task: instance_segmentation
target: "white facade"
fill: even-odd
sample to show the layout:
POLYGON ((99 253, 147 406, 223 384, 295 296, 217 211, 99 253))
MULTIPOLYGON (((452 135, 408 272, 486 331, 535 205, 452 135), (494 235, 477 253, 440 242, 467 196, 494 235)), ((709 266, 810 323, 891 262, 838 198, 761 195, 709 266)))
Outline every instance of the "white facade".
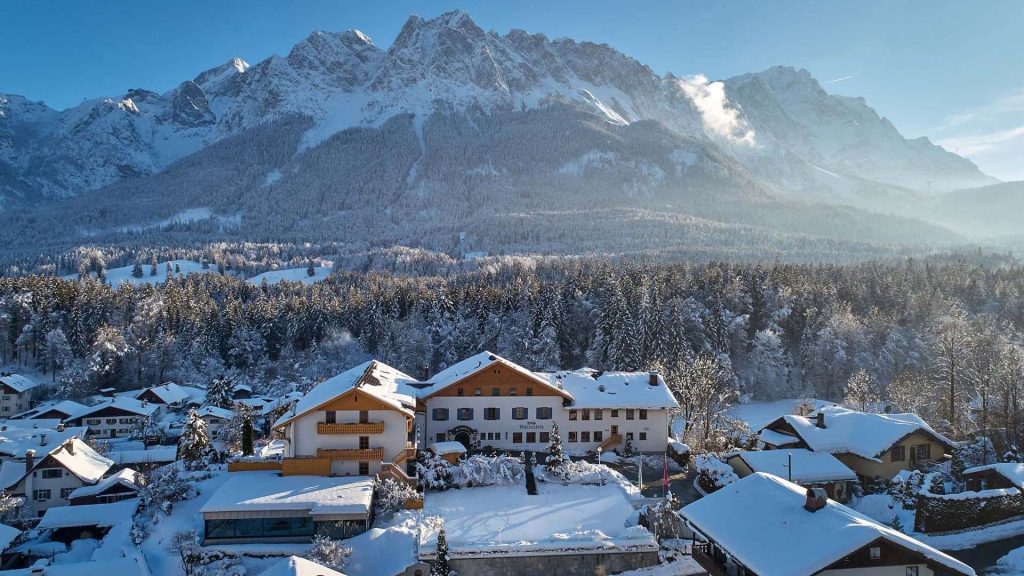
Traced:
MULTIPOLYGON (((383 423, 383 432, 378 434, 362 433, 330 434, 318 433, 317 423, 327 424, 328 420, 328 410, 315 410, 299 417, 289 424, 286 433, 289 442, 286 457, 316 457, 319 450, 338 450, 381 449, 381 459, 332 460, 331 475, 360 475, 360 463, 367 465, 363 474, 379 474, 383 462, 392 462, 407 446, 409 421, 404 414, 395 410, 366 410, 366 422, 372 424, 383 423)), ((360 410, 334 411, 334 424, 358 424, 360 420, 360 410)))
POLYGON ((2 397, 0 395, 0 418, 7 418, 11 416, 25 411, 31 408, 31 390, 21 392, 17 392, 4 385, 2 397))
POLYGON ((60 466, 49 466, 45 467, 37 467, 9 491, 13 494, 24 495, 25 499, 24 507, 33 515, 40 515, 48 509, 57 506, 65 506, 69 504, 68 496, 76 489, 88 485, 64 467, 60 466))

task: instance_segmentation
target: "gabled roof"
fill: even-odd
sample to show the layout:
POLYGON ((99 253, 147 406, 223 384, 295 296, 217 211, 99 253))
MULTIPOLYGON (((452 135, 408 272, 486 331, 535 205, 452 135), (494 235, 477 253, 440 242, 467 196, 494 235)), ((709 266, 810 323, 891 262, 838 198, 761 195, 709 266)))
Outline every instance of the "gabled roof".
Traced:
POLYGON ((841 453, 850 453, 866 459, 877 461, 879 456, 905 437, 919 431, 930 436, 947 447, 956 445, 934 430, 916 414, 875 414, 856 411, 838 406, 827 406, 807 417, 792 415, 783 416, 764 427, 773 429, 782 423, 788 424, 812 451, 816 452, 841 453), (825 428, 817 428, 816 421, 818 413, 823 414, 825 428))
POLYGON ((114 462, 98 453, 82 441, 75 437, 46 451, 38 450, 34 456, 32 469, 28 469, 25 461, 13 460, 5 460, 0 468, 0 488, 6 489, 15 485, 30 472, 38 468, 48 456, 52 458, 85 483, 91 484, 99 481, 108 470, 113 466, 114 462))
POLYGON ((10 387, 19 393, 32 389, 38 385, 36 382, 24 376, 17 374, 9 374, 4 376, 0 376, 0 383, 1 383, 10 387))
POLYGON ((43 529, 54 529, 87 526, 112 527, 123 522, 130 522, 139 504, 137 498, 113 503, 72 506, 60 506, 47 509, 37 527, 43 529))
POLYGON ((71 492, 68 498, 71 499, 81 498, 101 494, 113 486, 118 485, 135 490, 141 488, 135 483, 137 472, 129 468, 125 468, 117 473, 99 481, 95 484, 80 487, 71 492))
POLYGON ((6 550, 15 539, 21 534, 21 530, 5 524, 0 524, 0 552, 6 550))
POLYGON ((492 366, 498 364, 513 370, 547 388, 572 401, 572 396, 567 392, 554 384, 545 376, 531 371, 513 362, 488 351, 484 351, 465 359, 439 372, 427 381, 423 383, 425 387, 418 391, 418 397, 427 398, 467 378, 492 366))
POLYGON ((881 540, 907 550, 958 575, 975 576, 973 569, 959 561, 898 531, 883 525, 845 506, 829 500, 824 508, 812 513, 805 509, 806 489, 769 474, 755 473, 729 485, 683 508, 680 513, 696 529, 714 541, 750 570, 759 574, 785 574, 791 576, 810 576, 872 543, 881 540))
POLYGON ((208 417, 217 418, 225 420, 230 420, 233 416, 233 412, 230 410, 216 406, 210 406, 208 405, 200 407, 197 411, 197 415, 200 417, 208 417))
POLYGON ((70 439, 84 436, 88 428, 83 427, 66 427, 61 431, 49 426, 35 426, 32 421, 13 421, 6 424, 0 432, 0 455, 5 455, 17 458, 22 458, 27 450, 33 450, 37 456, 44 456, 70 439))
POLYGON ((650 385, 651 372, 603 372, 587 369, 538 374, 555 387, 563 390, 571 396, 573 408, 617 408, 668 409, 678 407, 678 403, 660 375, 656 375, 657 385, 650 385))
POLYGON ((356 389, 368 394, 410 417, 414 416, 416 390, 410 384, 417 381, 413 378, 392 367, 375 360, 371 360, 352 368, 317 385, 304 395, 297 403, 294 410, 284 415, 274 424, 274 428, 282 426, 295 419, 311 412, 345 394, 356 389))
POLYGON ((345 576, 344 574, 311 561, 297 556, 291 556, 275 564, 263 572, 260 572, 258 576, 345 576))
POLYGON ((39 404, 28 410, 12 416, 12 419, 34 419, 38 416, 52 411, 63 414, 65 418, 87 408, 85 405, 69 400, 63 400, 59 401, 50 401, 39 404))
POLYGON ((112 398, 107 398, 100 402, 72 415, 67 418, 69 420, 76 420, 88 417, 93 414, 107 408, 119 409, 131 413, 142 416, 148 416, 154 413, 159 407, 158 405, 123 396, 119 396, 112 398))
POLYGON ((150 392, 166 404, 179 404, 191 401, 196 402, 201 402, 205 399, 206 393, 204 390, 193 387, 182 386, 172 382, 168 382, 161 385, 143 389, 133 396, 138 399, 145 393, 150 392))
POLYGON ((790 473, 788 466, 792 465, 792 481, 798 483, 808 483, 849 480, 857 480, 857 475, 832 454, 801 449, 746 451, 738 452, 733 457, 743 460, 753 472, 762 472, 789 479, 790 473))
POLYGON ((1017 487, 1024 490, 1024 463, 998 463, 987 465, 969 468, 962 473, 968 475, 986 471, 992 471, 1004 477, 1017 487))

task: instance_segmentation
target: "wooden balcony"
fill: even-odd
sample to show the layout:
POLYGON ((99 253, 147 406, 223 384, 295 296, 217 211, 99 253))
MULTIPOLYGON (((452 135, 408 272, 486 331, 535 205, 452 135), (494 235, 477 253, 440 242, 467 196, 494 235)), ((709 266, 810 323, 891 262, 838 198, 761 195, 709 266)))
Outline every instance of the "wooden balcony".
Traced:
POLYGON ((415 460, 417 456, 417 448, 409 442, 406 447, 392 458, 393 463, 400 465, 409 460, 415 460))
POLYGON ((384 432, 384 422, 358 423, 335 423, 317 422, 317 434, 326 435, 363 435, 380 434, 384 432))
POLYGON ((693 558, 705 569, 709 576, 731 576, 726 568, 709 554, 709 548, 707 544, 697 544, 693 546, 692 553, 693 558))
POLYGON ((352 461, 379 462, 383 461, 383 448, 372 448, 370 449, 317 449, 317 458, 329 460, 352 461))

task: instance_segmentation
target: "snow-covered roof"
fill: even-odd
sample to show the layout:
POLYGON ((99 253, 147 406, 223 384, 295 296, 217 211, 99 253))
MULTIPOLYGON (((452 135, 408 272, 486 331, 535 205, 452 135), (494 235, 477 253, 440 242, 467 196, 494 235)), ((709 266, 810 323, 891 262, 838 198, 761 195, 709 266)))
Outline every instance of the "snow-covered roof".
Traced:
POLYGON ((29 426, 30 421, 14 421, 8 423, 5 430, 0 430, 0 454, 20 458, 24 456, 27 450, 34 450, 38 458, 43 456, 72 438, 84 436, 87 430, 85 427, 65 427, 61 432, 54 428, 29 426))
POLYGON ((971 567, 902 533, 881 524, 845 506, 829 500, 824 508, 812 513, 805 509, 806 489, 769 474, 756 473, 728 485, 683 508, 681 513, 697 530, 716 542, 739 562, 755 573, 800 576, 815 574, 848 555, 879 539, 921 555, 929 561, 957 574, 971 576, 975 574, 971 567))
POLYGON ((988 465, 973 467, 965 470, 963 474, 967 475, 990 470, 1005 477, 1012 483, 1019 488, 1024 489, 1024 463, 997 463, 988 465))
POLYGON ((66 417, 86 409, 88 406, 69 400, 63 400, 59 401, 48 401, 35 406, 28 410, 13 416, 12 419, 34 419, 38 415, 53 411, 59 412, 66 417))
POLYGON ((660 375, 656 376, 656 385, 650 385, 651 372, 603 372, 586 369, 539 374, 553 385, 569 393, 573 399, 572 408, 627 408, 666 409, 678 407, 678 403, 660 375))
POLYGON ((106 398, 94 405, 88 407, 68 417, 67 420, 76 420, 88 417, 93 414, 107 408, 113 408, 143 416, 148 416, 155 412, 159 407, 157 404, 141 401, 135 398, 124 396, 117 396, 113 398, 106 398))
POLYGON ((417 382, 411 377, 394 368, 375 360, 371 360, 343 372, 315 386, 300 399, 293 410, 281 417, 273 426, 281 426, 292 420, 316 409, 355 388, 373 396, 388 405, 408 415, 413 416, 416 391, 409 383, 417 382))
POLYGON ((761 430, 758 434, 759 439, 765 444, 767 445, 779 447, 795 445, 800 443, 801 439, 797 437, 771 430, 766 428, 761 430))
POLYGON ((38 384, 29 378, 19 374, 7 374, 9 375, 0 376, 0 383, 1 383, 15 390, 16 392, 21 393, 36 387, 38 384))
POLYGON ((857 475, 832 454, 801 449, 788 449, 784 450, 746 451, 737 453, 733 457, 742 459, 753 472, 762 472, 789 479, 790 457, 792 464, 792 481, 798 483, 809 483, 848 480, 857 480, 857 475))
POLYGON ((101 560, 84 562, 64 563, 52 565, 39 565, 47 560, 37 560, 37 566, 2 572, 3 576, 94 576, 101 574, 124 576, 140 576, 144 574, 135 556, 106 560, 101 560))
POLYGON ((488 351, 484 351, 465 359, 439 372, 424 383, 429 386, 419 391, 419 397, 428 397, 442 390, 455 383, 486 369, 495 364, 500 364, 517 372, 543 385, 548 386, 564 397, 571 398, 567 392, 556 386, 547 378, 488 351))
POLYGON ((936 432, 916 414, 875 414, 856 411, 838 406, 828 406, 807 417, 787 415, 780 418, 790 425, 811 449, 817 452, 840 453, 849 453, 868 459, 874 460, 899 440, 918 431, 924 432, 947 446, 954 446, 953 442, 936 432), (816 424, 817 414, 823 414, 825 427, 820 429, 816 424))
POLYGON ((85 526, 112 527, 123 522, 130 522, 139 504, 137 498, 113 503, 80 505, 76 506, 60 506, 47 509, 37 527, 43 529, 54 529, 85 526))
POLYGON ((282 511, 308 510, 312 515, 342 514, 369 514, 373 493, 374 479, 365 477, 281 476, 275 472, 235 472, 210 498, 200 511, 204 513, 217 512, 282 511))
POLYGON ((0 552, 6 550, 10 545, 21 533, 21 531, 11 526, 4 524, 0 524, 0 552))
POLYGON ((229 420, 233 417, 233 412, 227 409, 215 406, 210 406, 208 405, 200 407, 197 411, 197 415, 200 417, 208 417, 229 420))
POLYGON ((466 452, 466 448, 462 443, 455 441, 445 441, 441 442, 437 442, 429 444, 428 449, 432 452, 439 455, 450 454, 461 454, 466 452))
POLYGON ((150 392, 166 404, 180 404, 191 399, 192 395, 183 387, 173 382, 168 382, 161 385, 144 389, 135 395, 136 399, 140 398, 145 393, 150 392))
POLYGON ((344 574, 311 561, 297 556, 289 556, 289 557, 273 565, 265 571, 259 573, 257 576, 345 576, 344 574))
POLYGON ((80 487, 71 492, 68 499, 76 499, 101 494, 109 488, 115 485, 120 485, 137 491, 140 487, 135 483, 137 472, 130 468, 125 468, 117 473, 101 480, 93 485, 88 485, 80 487))
POLYGON ((78 438, 74 438, 68 443, 48 454, 60 463, 67 469, 84 482, 92 484, 100 480, 103 476, 114 464, 112 460, 98 453, 78 438))
POLYGON ((147 449, 117 450, 109 450, 107 455, 119 465, 150 463, 159 463, 172 462, 176 460, 177 452, 176 446, 160 446, 147 449))

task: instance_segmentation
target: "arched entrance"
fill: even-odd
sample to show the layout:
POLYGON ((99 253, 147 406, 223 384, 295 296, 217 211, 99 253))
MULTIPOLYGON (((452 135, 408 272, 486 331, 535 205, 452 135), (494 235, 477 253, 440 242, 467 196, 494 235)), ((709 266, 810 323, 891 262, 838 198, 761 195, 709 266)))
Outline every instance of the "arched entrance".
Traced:
POLYGON ((461 425, 451 429, 448 433, 448 438, 460 443, 465 447, 467 451, 472 450, 475 446, 477 438, 477 431, 465 425, 461 425))
POLYGON ((471 448, 471 437, 469 433, 465 431, 460 431, 454 435, 454 440, 460 443, 468 450, 471 448))

